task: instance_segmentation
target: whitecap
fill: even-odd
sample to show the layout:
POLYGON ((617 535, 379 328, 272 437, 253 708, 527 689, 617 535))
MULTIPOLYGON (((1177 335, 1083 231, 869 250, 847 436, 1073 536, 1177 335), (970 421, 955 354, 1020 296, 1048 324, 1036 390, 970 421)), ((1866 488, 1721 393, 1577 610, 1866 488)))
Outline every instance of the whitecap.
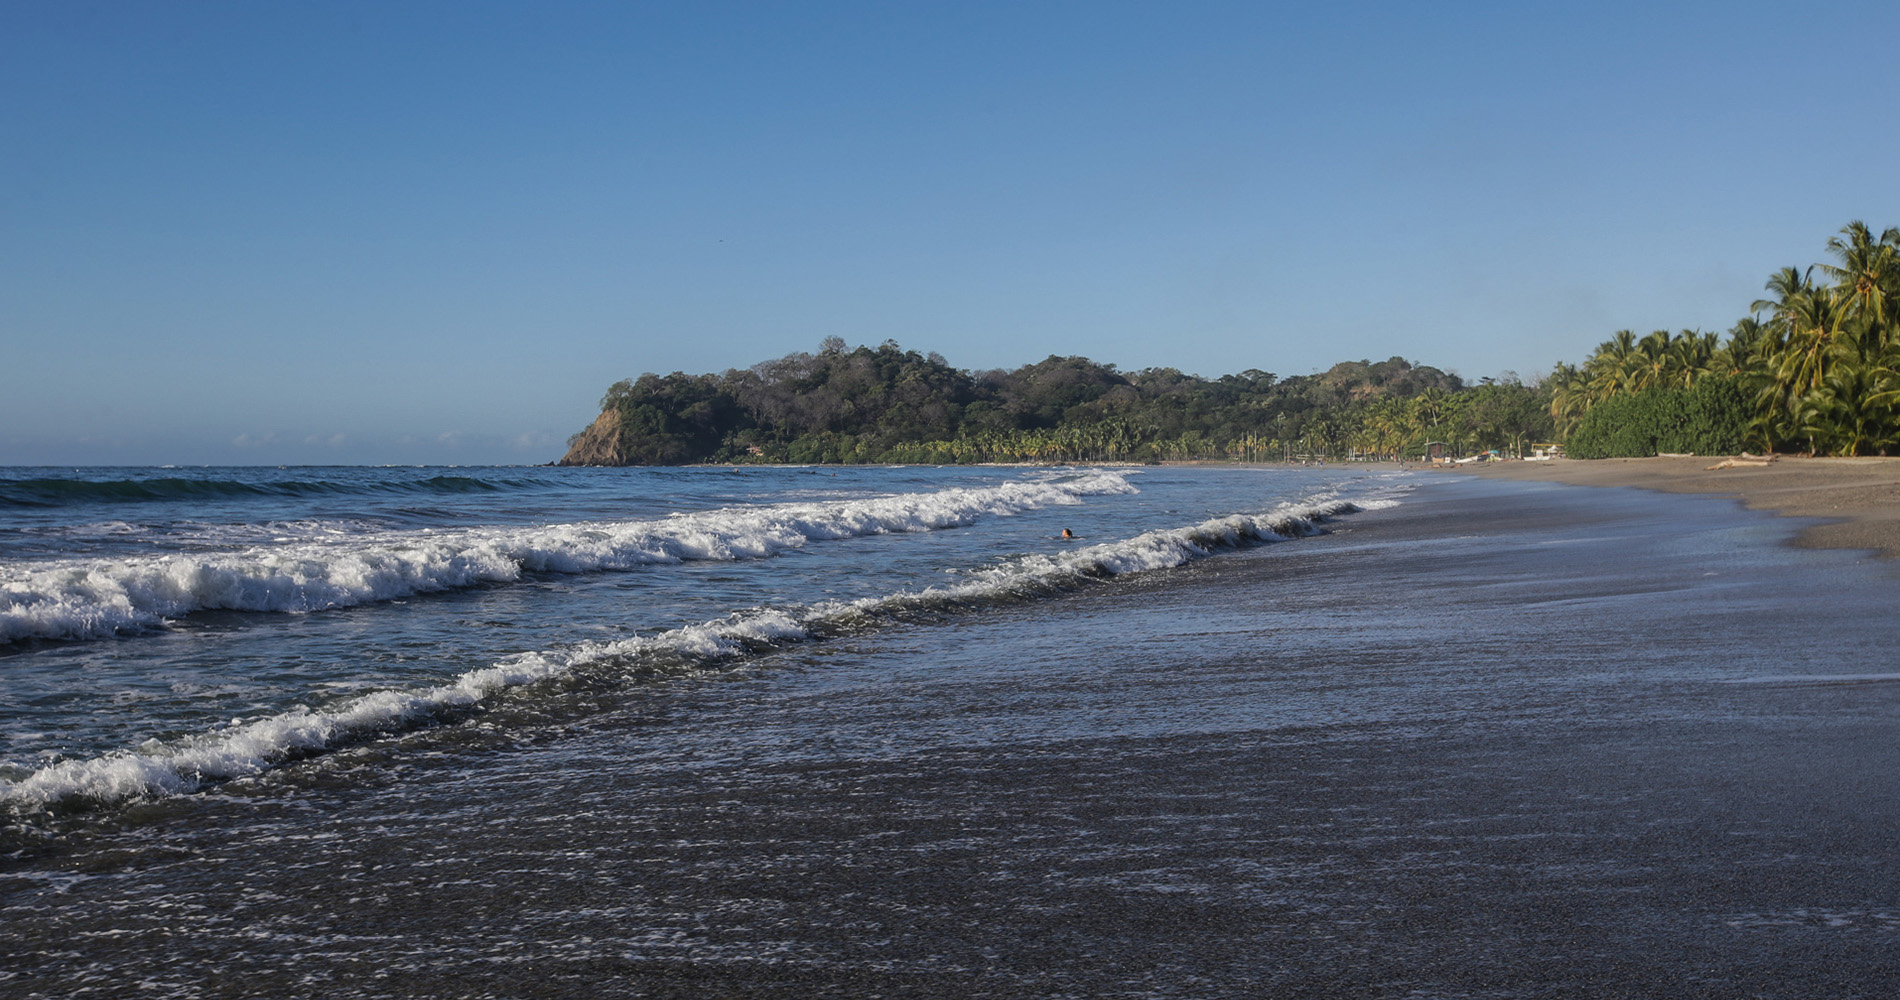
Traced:
POLYGON ((1321 498, 1259 514, 1223 517, 1048 555, 1024 555, 966 573, 959 583, 849 601, 832 601, 800 608, 760 609, 652 635, 519 654, 431 687, 364 692, 322 709, 303 707, 251 721, 239 721, 173 741, 150 740, 136 749, 52 763, 16 780, 0 779, 0 802, 29 811, 72 800, 106 802, 189 793, 219 782, 259 775, 292 760, 385 733, 404 731, 463 711, 480 710, 505 693, 583 669, 692 672, 772 648, 863 627, 918 610, 949 611, 962 606, 1035 598, 1103 579, 1176 567, 1222 550, 1315 535, 1327 518, 1391 502, 1321 498))
POLYGON ((146 557, 74 559, 0 568, 0 643, 28 638, 87 639, 157 627, 172 619, 205 609, 305 613, 470 586, 514 582, 527 573, 585 573, 691 561, 765 558, 818 541, 887 533, 929 531, 1056 505, 1079 504, 1083 497, 1137 492, 1121 473, 1093 472, 970 488, 849 500, 730 507, 656 519, 377 534, 146 557))

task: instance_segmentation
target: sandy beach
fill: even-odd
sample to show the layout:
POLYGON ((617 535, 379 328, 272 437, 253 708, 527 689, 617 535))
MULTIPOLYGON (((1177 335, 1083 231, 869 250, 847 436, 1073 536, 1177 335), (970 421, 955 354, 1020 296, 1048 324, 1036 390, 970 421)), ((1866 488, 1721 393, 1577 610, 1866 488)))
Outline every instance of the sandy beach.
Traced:
POLYGON ((1723 494, 1738 497, 1749 509, 1770 510, 1785 516, 1827 519, 1800 532, 1795 542, 1806 547, 1873 550, 1888 558, 1900 556, 1900 458, 1815 458, 1781 457, 1767 465, 1712 469, 1723 457, 1696 457, 1508 462, 1460 467, 1458 471, 1495 479, 1554 482, 1593 487, 1631 487, 1677 493, 1723 494))

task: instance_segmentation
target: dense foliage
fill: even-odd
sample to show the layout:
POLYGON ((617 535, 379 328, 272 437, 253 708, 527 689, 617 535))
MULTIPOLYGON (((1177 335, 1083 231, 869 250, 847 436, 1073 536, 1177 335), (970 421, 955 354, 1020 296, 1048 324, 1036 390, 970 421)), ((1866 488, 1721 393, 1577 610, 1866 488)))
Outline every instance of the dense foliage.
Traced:
POLYGON ((1730 377, 1706 377, 1687 387, 1654 387, 1606 399, 1583 416, 1565 442, 1567 455, 1576 458, 1651 456, 1664 453, 1731 454, 1742 449, 1748 429, 1749 396, 1738 379, 1730 377))
MULTIPOLYGON (((1754 315, 1737 322, 1723 342, 1713 333, 1657 331, 1638 340, 1631 331, 1619 331, 1579 367, 1560 365, 1550 378, 1551 411, 1573 454, 1652 455, 1657 447, 1642 428, 1654 427, 1653 407, 1622 402, 1663 388, 1697 386, 1712 379, 1733 385, 1719 394, 1725 413, 1708 417, 1723 426, 1744 425, 1747 444, 1765 451, 1798 451, 1827 455, 1889 454, 1900 445, 1900 229, 1888 228, 1876 238, 1864 223, 1852 222, 1826 244, 1833 261, 1806 268, 1784 267, 1765 283, 1770 296, 1753 303, 1754 315)), ((1731 448, 1687 449, 1706 454, 1731 448)))
POLYGON ((1434 441, 1454 455, 1486 450, 1520 455, 1532 441, 1563 440, 1575 457, 1731 453, 1744 447, 1841 455, 1886 454, 1900 447, 1900 229, 1874 233, 1856 221, 1826 244, 1833 263, 1783 268, 1766 282, 1769 294, 1723 338, 1699 331, 1616 332, 1580 366, 1559 364, 1548 379, 1524 383, 1511 374, 1468 387, 1455 375, 1404 360, 1342 362, 1322 374, 1283 378, 1257 368, 1209 379, 1162 367, 1127 372, 1081 357, 1055 357, 1010 371, 963 371, 894 343, 852 349, 830 337, 817 354, 799 353, 720 375, 648 374, 613 385, 601 403, 615 434, 614 460, 628 463, 1102 461, 1215 458, 1260 459, 1421 456, 1434 441))
POLYGON ((1127 372, 1080 357, 1054 357, 1010 371, 967 372, 893 343, 852 349, 832 337, 817 354, 799 353, 720 375, 649 374, 613 385, 602 402, 603 411, 618 415, 621 451, 632 464, 807 462, 1131 461, 1209 458, 1272 459, 1361 455, 1417 455, 1431 439, 1459 448, 1515 448, 1549 431, 1548 398, 1511 378, 1468 388, 1455 375, 1400 359, 1340 363, 1322 374, 1284 378, 1256 369, 1209 379, 1162 367, 1127 372))

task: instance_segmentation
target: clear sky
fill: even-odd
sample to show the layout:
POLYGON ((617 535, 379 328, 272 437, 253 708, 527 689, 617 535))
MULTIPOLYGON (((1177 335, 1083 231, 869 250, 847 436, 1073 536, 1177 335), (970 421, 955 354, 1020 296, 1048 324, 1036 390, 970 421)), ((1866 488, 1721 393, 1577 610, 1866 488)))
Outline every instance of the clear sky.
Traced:
POLYGON ((1411 3, 563 3, 17 2, 0 5, 0 464, 539 463, 556 459, 612 381, 647 371, 718 371, 817 346, 824 336, 938 351, 959 368, 1013 367, 1059 353, 1215 375, 1256 367, 1288 376, 1395 354, 1476 377, 1579 360, 1617 328, 1727 330, 1776 267, 1823 260, 1825 240, 1851 219, 1900 225, 1900 5, 1411 3))

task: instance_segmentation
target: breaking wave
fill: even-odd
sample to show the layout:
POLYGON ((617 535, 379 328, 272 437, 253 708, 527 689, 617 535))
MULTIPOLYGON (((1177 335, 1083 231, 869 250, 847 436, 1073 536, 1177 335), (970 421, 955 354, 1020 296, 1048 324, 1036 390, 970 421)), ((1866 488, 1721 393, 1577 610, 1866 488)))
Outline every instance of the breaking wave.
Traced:
MULTIPOLYGON (((1254 515, 1229 516, 1048 555, 1024 556, 966 573, 959 583, 873 598, 780 609, 766 608, 647 636, 520 654, 433 687, 362 694, 328 708, 306 707, 165 742, 153 740, 135 750, 57 762, 15 780, 0 779, 0 800, 18 814, 64 803, 102 803, 189 793, 221 782, 258 775, 289 762, 383 735, 429 726, 489 707, 499 697, 527 685, 588 672, 612 679, 644 674, 683 674, 796 643, 865 631, 922 612, 942 612, 1034 599, 1075 589, 1092 581, 1178 566, 1213 553, 1321 533, 1320 523, 1332 516, 1392 505, 1390 500, 1353 503, 1334 498, 1254 515)), ((1092 488, 1111 489, 1112 475, 1092 488)))
POLYGON ((981 518, 1079 502, 1083 496, 1137 492, 1120 474, 1101 472, 1059 478, 864 499, 732 507, 648 520, 378 534, 348 539, 139 558, 68 560, 0 570, 0 644, 28 638, 89 639, 161 627, 169 620, 205 609, 307 613, 477 585, 512 582, 531 572, 581 573, 696 560, 732 560, 768 557, 814 541, 962 526, 981 518))

